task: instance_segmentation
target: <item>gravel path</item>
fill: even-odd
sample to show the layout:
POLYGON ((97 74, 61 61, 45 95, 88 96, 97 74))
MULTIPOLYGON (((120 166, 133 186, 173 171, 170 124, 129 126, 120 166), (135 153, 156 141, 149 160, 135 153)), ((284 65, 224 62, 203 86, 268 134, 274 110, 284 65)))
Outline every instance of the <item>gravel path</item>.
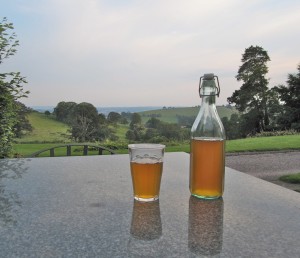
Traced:
POLYGON ((228 154, 226 157, 226 166, 251 175, 282 186, 292 190, 300 190, 300 184, 291 184, 282 182, 278 180, 279 177, 286 174, 299 173, 300 171, 300 151, 290 151, 288 152, 278 152, 248 153, 228 154))

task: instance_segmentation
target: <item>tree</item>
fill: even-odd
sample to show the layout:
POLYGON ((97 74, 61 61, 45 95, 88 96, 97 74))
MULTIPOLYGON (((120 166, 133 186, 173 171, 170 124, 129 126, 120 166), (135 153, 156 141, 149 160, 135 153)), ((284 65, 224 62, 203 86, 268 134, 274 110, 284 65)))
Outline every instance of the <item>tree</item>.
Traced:
POLYGON ((295 74, 288 74, 287 86, 282 85, 274 87, 274 89, 279 95, 280 100, 283 102, 284 110, 281 115, 279 119, 279 123, 286 129, 295 129, 300 131, 300 63, 297 68, 299 73, 295 74))
POLYGON ((226 134, 226 138, 230 140, 233 139, 243 138, 242 137, 241 132, 241 128, 242 121, 239 117, 239 115, 235 113, 233 113, 230 118, 226 117, 221 118, 223 125, 225 129, 226 134))
MULTIPOLYGON (((19 98, 26 97, 29 93, 28 91, 24 91, 23 84, 27 83, 26 79, 21 76, 19 72, 10 72, 8 73, 0 73, 0 158, 8 157, 11 153, 12 147, 12 142, 15 135, 14 132, 14 127, 16 126, 18 114, 17 113, 17 107, 15 103, 19 98)), ((13 31, 14 28, 12 23, 7 22, 5 17, 0 23, 0 64, 2 64, 4 60, 12 56, 16 53, 19 42, 16 38, 16 35, 13 31)))
POLYGON ((162 125, 162 121, 154 117, 150 118, 146 123, 146 127, 148 128, 152 128, 157 129, 162 125))
POLYGON ((28 119, 27 118, 27 113, 28 115, 31 111, 32 113, 32 109, 27 107, 22 103, 17 101, 15 101, 15 104, 17 112, 17 122, 14 127, 14 132, 16 137, 20 138, 21 137, 28 132, 30 132, 32 131, 32 127, 28 119))
POLYGON ((133 130, 128 130, 126 133, 126 139, 128 139, 130 141, 134 141, 135 139, 135 134, 133 130))
POLYGON ((47 110, 43 113, 48 117, 51 115, 50 111, 47 110))
POLYGON ((75 106, 75 107, 72 114, 73 119, 72 117, 71 129, 72 137, 77 141, 81 142, 90 141, 94 141, 97 137, 97 133, 100 129, 100 125, 99 120, 100 122, 100 116, 99 118, 97 110, 92 104, 84 102, 75 106))
POLYGON ((99 121, 101 124, 105 124, 106 122, 106 117, 103 113, 99 113, 98 115, 99 117, 99 121))
POLYGON ((54 108, 54 112, 53 112, 57 120, 64 122, 68 124, 71 124, 74 117, 74 113, 75 107, 78 105, 74 102, 66 102, 62 101, 57 104, 58 105, 54 108))
POLYGON ((141 125, 142 121, 140 114, 136 113, 133 113, 131 118, 130 129, 135 129, 133 128, 137 125, 141 125))
POLYGON ((111 123, 116 123, 120 122, 122 117, 121 116, 119 113, 115 112, 110 112, 107 117, 107 121, 111 123))
POLYGON ((256 46, 251 46, 247 48, 242 56, 242 64, 239 69, 236 77, 238 81, 242 81, 243 83, 239 90, 234 91, 234 93, 228 99, 229 104, 235 103, 237 109, 245 115, 251 113, 251 117, 253 122, 251 125, 250 131, 254 133, 262 131, 266 129, 269 124, 269 118, 267 102, 268 102, 268 81, 265 77, 268 72, 267 62, 270 61, 268 54, 262 47, 256 46))

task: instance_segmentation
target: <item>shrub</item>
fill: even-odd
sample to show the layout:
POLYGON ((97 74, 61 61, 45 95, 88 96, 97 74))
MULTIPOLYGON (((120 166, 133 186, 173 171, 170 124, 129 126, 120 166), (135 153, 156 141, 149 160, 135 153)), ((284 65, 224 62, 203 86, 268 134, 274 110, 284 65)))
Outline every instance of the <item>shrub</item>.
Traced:
POLYGON ((255 134, 254 136, 249 136, 252 137, 260 137, 277 136, 292 135, 296 135, 300 133, 293 129, 290 130, 278 131, 263 131, 260 133, 255 134))

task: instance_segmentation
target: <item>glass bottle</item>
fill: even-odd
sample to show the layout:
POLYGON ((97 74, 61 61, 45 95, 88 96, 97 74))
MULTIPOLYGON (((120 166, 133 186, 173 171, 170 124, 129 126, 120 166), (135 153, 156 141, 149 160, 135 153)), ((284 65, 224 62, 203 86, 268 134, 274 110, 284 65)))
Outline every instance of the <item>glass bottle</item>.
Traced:
POLYGON ((189 184, 191 194, 196 197, 206 199, 215 199, 223 196, 224 186, 225 158, 225 131, 217 111, 215 103, 216 96, 219 96, 220 90, 218 77, 211 73, 212 74, 204 74, 204 76, 200 77, 199 88, 200 98, 202 98, 202 103, 198 114, 195 120, 191 130, 190 157, 190 179, 189 184), (216 78, 218 85, 214 82, 216 78))

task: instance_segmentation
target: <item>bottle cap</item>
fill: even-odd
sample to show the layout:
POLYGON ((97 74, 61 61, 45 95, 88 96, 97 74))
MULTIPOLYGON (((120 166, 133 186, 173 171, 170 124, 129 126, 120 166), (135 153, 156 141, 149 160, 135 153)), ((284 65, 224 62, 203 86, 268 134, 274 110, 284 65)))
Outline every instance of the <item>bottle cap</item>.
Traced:
POLYGON ((210 96, 215 95, 219 97, 220 89, 219 81, 217 76, 214 75, 214 73, 206 73, 208 74, 204 74, 201 78, 200 76, 199 87, 199 93, 200 97, 205 96, 210 96), (203 78, 203 85, 201 85, 201 81, 203 78), (216 86, 215 82, 215 78, 216 78, 217 84, 216 86), (204 88, 206 88, 206 90, 204 93, 204 88))
POLYGON ((206 73, 208 74, 204 74, 203 79, 204 80, 213 80, 214 78, 214 73, 206 73))

